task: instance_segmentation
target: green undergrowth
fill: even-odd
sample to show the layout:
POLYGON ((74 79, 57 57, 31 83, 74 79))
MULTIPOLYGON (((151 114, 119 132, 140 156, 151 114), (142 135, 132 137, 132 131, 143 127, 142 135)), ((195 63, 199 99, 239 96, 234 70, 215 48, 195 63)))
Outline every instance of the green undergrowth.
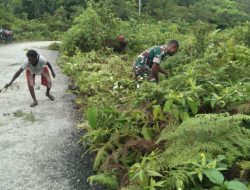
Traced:
MULTIPOLYGON (((160 26, 165 26, 164 23, 149 24, 138 22, 134 20, 129 22, 117 21, 119 25, 114 28, 114 33, 123 33, 128 36, 129 42, 128 52, 123 55, 114 54, 111 49, 105 48, 98 40, 95 44, 77 41, 78 37, 83 39, 92 37, 85 25, 79 30, 81 23, 91 23, 92 19, 97 20, 99 25, 105 29, 102 20, 95 11, 89 10, 76 20, 75 25, 65 36, 62 47, 67 52, 61 59, 61 65, 65 73, 71 77, 77 88, 73 89, 78 95, 76 103, 87 121, 78 126, 87 131, 80 141, 87 147, 87 152, 95 152, 96 156, 93 165, 96 174, 88 179, 92 183, 105 184, 109 189, 144 190, 164 189, 173 190, 228 189, 235 190, 246 189, 249 183, 250 123, 249 109, 250 93, 250 51, 248 42, 249 34, 249 24, 222 31, 218 30, 212 25, 200 22, 184 29, 181 24, 167 24, 164 31, 160 26), (175 38, 181 41, 181 51, 176 55, 163 62, 163 67, 168 70, 170 74, 168 79, 161 78, 161 82, 157 85, 146 81, 135 81, 132 72, 132 63, 136 55, 145 48, 158 43, 162 43, 169 38, 175 38)), ((105 30, 99 40, 105 40, 106 36, 105 30)))

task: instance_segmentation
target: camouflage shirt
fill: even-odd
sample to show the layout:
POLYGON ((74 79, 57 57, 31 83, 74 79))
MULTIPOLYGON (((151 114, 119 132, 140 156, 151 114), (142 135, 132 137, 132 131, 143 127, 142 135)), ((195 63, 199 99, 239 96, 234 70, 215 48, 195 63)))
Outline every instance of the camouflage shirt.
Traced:
POLYGON ((155 46, 151 48, 142 53, 138 58, 135 64, 137 65, 144 66, 145 64, 152 69, 153 63, 160 64, 162 60, 168 56, 168 53, 162 49, 165 47, 161 46, 155 46))

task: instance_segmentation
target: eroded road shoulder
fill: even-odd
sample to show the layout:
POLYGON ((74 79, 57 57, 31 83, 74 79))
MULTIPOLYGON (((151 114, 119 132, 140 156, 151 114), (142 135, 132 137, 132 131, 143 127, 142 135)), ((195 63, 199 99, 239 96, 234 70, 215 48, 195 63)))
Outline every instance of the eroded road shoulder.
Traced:
POLYGON ((53 103, 45 96, 45 88, 40 85, 40 77, 36 77, 36 95, 40 105, 35 108, 30 108, 29 105, 32 101, 29 94, 24 72, 11 88, 6 92, 0 94, 0 190, 7 190, 84 190, 91 189, 86 182, 86 178, 90 173, 89 163, 83 161, 80 157, 81 151, 78 142, 79 136, 78 131, 74 128, 75 124, 75 115, 72 101, 75 97, 66 91, 69 81, 67 77, 61 73, 60 69, 55 64, 58 57, 58 52, 46 50, 44 47, 48 46, 52 42, 33 42, 29 43, 18 43, 0 47, 0 87, 9 82, 14 73, 19 69, 25 57, 25 50, 32 48, 38 50, 39 53, 43 55, 52 63, 57 75, 57 79, 53 79, 52 93, 56 99, 53 103))

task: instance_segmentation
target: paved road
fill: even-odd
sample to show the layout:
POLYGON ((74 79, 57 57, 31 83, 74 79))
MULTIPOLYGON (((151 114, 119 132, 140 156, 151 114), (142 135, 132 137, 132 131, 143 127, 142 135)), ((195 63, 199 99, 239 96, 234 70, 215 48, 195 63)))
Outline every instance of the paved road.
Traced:
POLYGON ((45 56, 53 65, 57 74, 57 78, 53 80, 52 94, 57 98, 53 103, 45 96, 45 88, 40 85, 40 77, 36 77, 36 92, 39 104, 36 108, 30 108, 29 106, 32 101, 29 94, 25 79, 24 72, 20 77, 8 91, 0 94, 0 190, 78 190, 99 189, 92 187, 90 188, 86 182, 86 178, 91 173, 89 161, 85 161, 80 158, 81 150, 77 142, 79 138, 79 132, 74 128, 75 124, 75 114, 72 101, 75 97, 66 91, 69 81, 67 77, 61 73, 60 69, 55 64, 58 57, 58 52, 54 51, 46 50, 46 48, 51 42, 28 42, 22 43, 12 44, 4 46, 0 46, 0 87, 9 82, 14 73, 19 69, 21 64, 25 57, 25 51, 30 48, 37 49, 39 53, 45 56))

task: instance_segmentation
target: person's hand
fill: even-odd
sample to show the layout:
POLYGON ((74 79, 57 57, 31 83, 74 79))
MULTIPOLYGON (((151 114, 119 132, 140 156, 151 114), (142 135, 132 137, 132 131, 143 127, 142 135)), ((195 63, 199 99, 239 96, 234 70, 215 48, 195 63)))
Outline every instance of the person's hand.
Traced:
POLYGON ((56 78, 56 76, 55 72, 52 72, 53 79, 54 78, 56 78))
POLYGON ((6 89, 10 87, 12 84, 13 83, 9 83, 7 84, 6 84, 4 88, 6 89))

